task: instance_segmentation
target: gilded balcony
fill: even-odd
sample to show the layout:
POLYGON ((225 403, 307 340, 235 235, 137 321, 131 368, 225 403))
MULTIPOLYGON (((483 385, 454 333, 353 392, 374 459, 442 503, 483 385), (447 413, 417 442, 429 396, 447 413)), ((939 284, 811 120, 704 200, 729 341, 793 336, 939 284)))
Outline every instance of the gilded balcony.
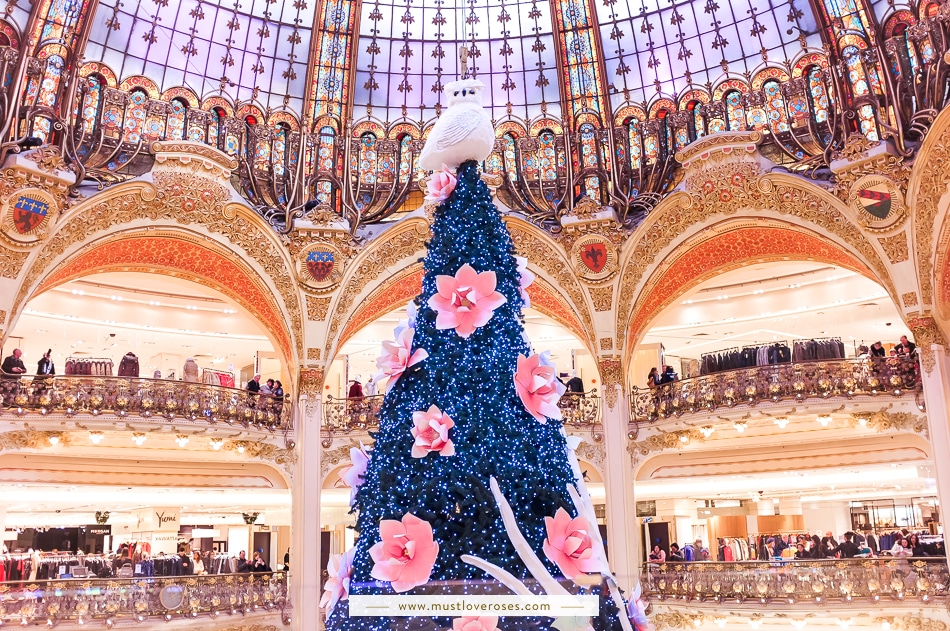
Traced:
MULTIPOLYGON (((329 447, 334 436, 354 433, 364 433, 379 428, 379 414, 383 403, 384 395, 379 395, 355 398, 335 398, 328 395, 323 403, 323 442, 325 447, 329 447)), ((566 393, 559 401, 558 405, 561 411, 564 424, 568 428, 589 429, 599 436, 600 412, 600 399, 595 389, 585 393, 566 393)))
POLYGON ((653 563, 644 565, 642 580, 644 593, 653 601, 673 601, 698 602, 729 607, 741 604, 766 605, 771 609, 784 607, 797 608, 811 604, 869 605, 880 607, 888 604, 905 605, 910 602, 927 603, 946 600, 950 583, 950 574, 946 557, 899 558, 878 557, 870 558, 772 561, 653 563))
POLYGON ((155 379, 105 376, 66 376, 44 377, 0 378, 0 418, 58 415, 79 419, 107 418, 162 423, 171 421, 210 425, 221 424, 241 426, 247 429, 270 433, 293 429, 293 407, 289 396, 281 401, 268 396, 254 394, 238 389, 207 384, 155 379))
POLYGON ((257 612, 280 613, 282 621, 289 624, 290 614, 287 591, 288 575, 285 571, 269 573, 162 577, 88 579, 84 578, 0 583, 0 622, 25 626, 43 624, 51 628, 61 623, 85 625, 95 623, 106 628, 136 622, 182 619, 196 619, 196 628, 207 628, 210 620, 223 616, 243 616, 257 612))
POLYGON ((850 400, 859 397, 913 397, 923 410, 923 402, 919 364, 914 359, 891 358, 851 359, 789 363, 745 368, 685 379, 652 388, 632 388, 630 400, 631 420, 639 423, 694 414, 705 415, 716 410, 771 406, 809 401, 850 400))

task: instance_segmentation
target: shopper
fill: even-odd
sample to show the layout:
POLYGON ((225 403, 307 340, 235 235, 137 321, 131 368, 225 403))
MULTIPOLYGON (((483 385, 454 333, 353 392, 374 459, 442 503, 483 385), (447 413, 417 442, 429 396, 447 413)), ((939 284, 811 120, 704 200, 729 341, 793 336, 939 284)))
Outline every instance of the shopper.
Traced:
POLYGON ((53 361, 51 359, 51 349, 49 349, 38 362, 36 375, 56 375, 53 361))
POLYGON ((918 536, 915 532, 907 538, 909 546, 912 552, 912 556, 917 557, 928 556, 919 540, 918 536))
POLYGON ((21 358, 22 356, 22 350, 18 348, 13 351, 11 355, 5 358, 0 366, 0 372, 2 372, 4 377, 13 376, 19 376, 26 373, 26 368, 21 358))
POLYGON ((838 545, 835 552, 837 557, 842 558, 854 558, 859 552, 859 546, 853 541, 854 537, 854 533, 850 531, 844 534, 845 541, 838 545))
POLYGON ((190 383, 195 383, 199 382, 199 368, 194 358, 189 357, 186 360, 183 367, 183 374, 182 381, 190 383))
POLYGON ((678 543, 672 543, 670 547, 670 553, 667 559, 671 562, 683 562, 684 559, 680 550, 678 543))
POLYGON ((708 561, 710 557, 708 549, 704 548, 703 544, 701 539, 696 539, 694 543, 694 561, 708 561))
POLYGON ((567 383, 566 385, 568 393, 583 394, 585 390, 583 381, 575 372, 572 377, 567 383))
POLYGON ((200 550, 194 550, 193 570, 195 575, 203 575, 207 574, 200 550))
POLYGON ((248 407, 252 408, 256 407, 261 388, 260 383, 261 374, 255 374, 252 379, 247 382, 246 390, 249 394, 247 402, 248 407))
POLYGON ((259 391, 260 395, 264 395, 269 396, 273 394, 274 380, 269 378, 264 385, 260 385, 259 391))
POLYGON ((377 392, 377 386, 372 376, 368 380, 364 389, 365 394, 367 397, 371 397, 376 396, 377 392))
POLYGON ((821 539, 817 534, 813 534, 811 538, 811 547, 810 551, 813 559, 818 559, 825 558, 824 550, 824 546, 821 539))
POLYGON ((870 353, 872 358, 882 358, 887 356, 887 352, 886 352, 881 341, 877 341, 871 346, 870 353))
POLYGON ((806 550, 804 542, 798 542, 796 545, 796 550, 794 558, 797 560, 806 559, 810 559, 811 557, 810 553, 806 550))
POLYGON ((237 566, 236 571, 240 573, 250 572, 250 566, 246 558, 246 553, 243 549, 239 554, 237 566))
POLYGON ((765 560, 769 560, 781 555, 776 549, 775 546, 775 540, 773 537, 769 537, 766 542, 764 555, 765 560))
POLYGON ((272 572, 271 568, 267 565, 266 561, 262 557, 260 551, 255 551, 253 560, 250 566, 250 572, 272 572))
POLYGON ((894 545, 891 549, 891 555, 894 557, 909 557, 913 556, 913 552, 907 539, 903 537, 896 541, 894 545))
POLYGON ((657 367, 653 367, 650 371, 647 378, 647 387, 653 388, 660 384, 658 384, 659 375, 657 367))
POLYGON ((900 339, 900 343, 895 348, 899 357, 909 357, 916 351, 916 344, 909 341, 907 336, 903 335, 900 339))
POLYGON ((179 548, 179 554, 181 566, 181 575, 185 576, 194 575, 194 563, 188 555, 184 546, 179 548))
POLYGON ((660 563, 666 563, 666 556, 665 552, 661 549, 659 545, 655 545, 652 552, 650 553, 649 558, 651 562, 660 563))
POLYGON ((351 384, 348 393, 347 398, 357 402, 362 400, 364 396, 362 387, 360 382, 358 379, 354 379, 351 384))

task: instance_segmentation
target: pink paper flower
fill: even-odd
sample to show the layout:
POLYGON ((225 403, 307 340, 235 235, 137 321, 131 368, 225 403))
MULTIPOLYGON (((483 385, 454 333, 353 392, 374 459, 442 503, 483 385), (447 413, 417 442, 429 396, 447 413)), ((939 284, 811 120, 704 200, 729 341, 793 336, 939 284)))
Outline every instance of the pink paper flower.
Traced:
POLYGON ((466 616, 453 619, 453 631, 497 631, 498 617, 488 616, 466 616))
POLYGON ((354 502, 356 493, 363 480, 362 478, 365 474, 371 456, 370 451, 373 449, 366 447, 361 441, 359 448, 354 447, 350 449, 351 466, 341 471, 340 478, 351 488, 350 505, 352 506, 354 502))
POLYGON ((443 413, 436 405, 432 405, 427 411, 417 411, 413 413, 414 427, 410 430, 415 440, 410 455, 415 458, 423 458, 431 452, 436 452, 443 456, 451 456, 455 454, 454 445, 448 436, 448 432, 455 425, 453 420, 448 415, 443 413))
POLYGON ((530 298, 527 291, 528 286, 532 284, 536 277, 535 274, 527 269, 528 260, 524 257, 516 256, 515 259, 517 263, 517 270, 520 275, 520 284, 519 291, 524 304, 524 308, 530 308, 530 298))
POLYGON ((441 203, 447 199, 455 189, 457 181, 455 175, 451 172, 447 166, 443 164, 442 170, 433 173, 428 182, 428 193, 425 198, 426 201, 441 203))
POLYGON ((497 283, 495 272, 487 271, 479 273, 466 263, 456 272, 455 276, 437 275, 437 293, 429 299, 428 305, 437 312, 436 328, 441 330, 446 329, 455 329, 458 335, 466 339, 478 328, 485 325, 492 317, 494 311, 506 302, 506 298, 495 290, 497 283))
POLYGON ((427 350, 419 348, 412 352, 412 343, 415 330, 409 327, 403 327, 396 330, 396 341, 382 341, 383 352, 377 360, 377 366, 380 370, 376 377, 377 382, 388 376, 388 380, 385 387, 387 391, 395 384, 406 369, 419 363, 428 357, 427 350))
POLYGON ((371 577, 384 581, 389 581, 396 592, 404 592, 427 582, 437 557, 439 546, 433 539, 433 531, 429 523, 408 513, 400 520, 381 520, 380 525, 381 541, 373 545, 369 552, 375 563, 371 572, 371 577))
POLYGON ((341 555, 337 554, 331 555, 328 564, 327 570, 329 577, 326 581, 324 591, 320 603, 320 607, 326 610, 326 615, 328 619, 338 601, 347 598, 352 568, 352 563, 355 547, 341 555))
POLYGON ((572 579, 584 573, 601 571, 602 567, 601 559, 595 556, 589 531, 591 527, 583 517, 572 518, 563 508, 559 508, 554 518, 545 517, 547 537, 543 543, 543 550, 548 559, 556 564, 565 577, 572 579))
POLYGON ((557 403, 567 388, 557 380, 554 365, 550 360, 548 353, 544 351, 541 355, 536 354, 526 357, 520 354, 517 363, 517 370, 514 376, 516 390, 526 409, 542 424, 546 423, 546 418, 561 419, 562 415, 557 403))

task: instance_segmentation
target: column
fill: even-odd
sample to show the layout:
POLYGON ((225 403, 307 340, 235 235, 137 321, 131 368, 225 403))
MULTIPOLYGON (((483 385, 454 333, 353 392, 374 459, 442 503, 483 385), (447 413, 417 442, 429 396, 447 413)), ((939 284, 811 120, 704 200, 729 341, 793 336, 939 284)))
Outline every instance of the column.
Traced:
POLYGON ((921 373, 926 410, 930 431, 930 440, 933 452, 934 469, 937 481, 937 494, 940 506, 940 522, 946 526, 950 509, 950 464, 945 457, 950 451, 950 403, 946 395, 950 382, 950 360, 945 346, 941 344, 931 344, 930 349, 931 359, 924 354, 921 359, 922 368, 921 373))
POLYGON ((320 541, 321 453, 320 420, 322 416, 322 397, 318 394, 302 395, 295 409, 298 460, 292 486, 292 533, 290 593, 293 609, 292 613, 293 629, 300 631, 312 631, 320 618, 319 604, 320 598, 320 541))
POLYGON ((616 576, 619 586, 628 594, 639 581, 639 527, 636 515, 633 487, 633 466, 626 450, 629 415, 629 407, 626 394, 621 391, 619 386, 607 385, 619 389, 615 397, 604 394, 602 420, 606 454, 605 463, 606 511, 608 554, 610 567, 616 576), (614 400, 614 407, 608 407, 607 402, 614 400))

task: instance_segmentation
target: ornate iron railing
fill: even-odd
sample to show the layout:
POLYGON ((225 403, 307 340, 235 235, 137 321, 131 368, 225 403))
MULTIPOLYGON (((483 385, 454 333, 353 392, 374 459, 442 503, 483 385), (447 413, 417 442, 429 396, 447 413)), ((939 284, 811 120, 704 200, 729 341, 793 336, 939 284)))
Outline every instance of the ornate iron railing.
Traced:
POLYGON ((747 602, 769 604, 812 602, 818 604, 833 601, 846 603, 856 601, 878 603, 884 601, 903 601, 909 598, 917 598, 924 602, 947 597, 950 578, 946 557, 906 558, 879 557, 866 558, 814 560, 750 561, 729 563, 705 562, 646 564, 643 569, 642 582, 644 594, 657 600, 672 599, 692 600, 732 604, 747 602))
POLYGON ((68 416, 113 414, 119 417, 137 416, 142 418, 190 420, 196 422, 237 424, 262 430, 276 431, 290 429, 293 421, 292 402, 288 396, 282 400, 237 389, 198 383, 142 378, 98 376, 67 376, 45 377, 0 377, 0 398, 3 404, 3 412, 24 415, 31 413, 49 414, 60 413, 68 416))
POLYGON ((808 399, 850 399, 856 396, 888 394, 894 396, 917 395, 918 403, 922 405, 919 365, 916 361, 893 358, 818 361, 759 366, 716 373, 669 383, 653 388, 633 388, 631 392, 631 419, 636 422, 653 422, 659 419, 691 413, 744 406, 753 406, 766 402, 777 403, 784 400, 802 402, 808 399))
MULTIPOLYGON (((379 413, 385 396, 379 395, 357 398, 338 399, 328 395, 323 403, 323 425, 325 446, 329 446, 334 435, 340 433, 363 432, 379 427, 379 413)), ((565 425, 581 427, 590 427, 600 422, 600 403, 596 389, 586 393, 568 393, 561 397, 559 404, 565 425)))
POLYGON ((281 611, 283 619, 289 620, 286 572, 268 573, 117 579, 66 579, 47 581, 27 581, 0 583, 0 621, 27 626, 44 623, 51 627, 60 622, 87 623, 100 620, 109 628, 121 621, 170 620, 177 617, 193 618, 267 610, 281 611))

